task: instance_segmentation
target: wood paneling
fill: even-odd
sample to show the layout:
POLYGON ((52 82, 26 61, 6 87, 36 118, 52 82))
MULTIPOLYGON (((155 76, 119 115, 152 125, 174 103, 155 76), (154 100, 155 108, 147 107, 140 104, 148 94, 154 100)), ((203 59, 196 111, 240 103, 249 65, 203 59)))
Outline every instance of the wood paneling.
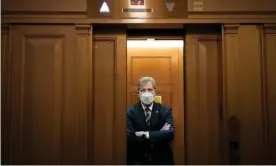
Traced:
MULTIPOLYGON (((188 16, 187 12, 193 12, 193 4, 194 0, 173 0, 174 4, 174 8, 170 13, 166 6, 165 1, 152 0, 150 1, 145 0, 145 8, 153 8, 153 12, 146 13, 142 12, 122 12, 122 8, 129 8, 130 1, 120 0, 116 1, 106 0, 111 12, 108 14, 101 14, 99 10, 103 2, 104 1, 98 0, 89 1, 81 0, 78 1, 74 0, 67 1, 63 0, 61 1, 47 0, 39 0, 35 1, 29 0, 23 0, 19 1, 13 0, 3 0, 2 5, 2 9, 3 11, 15 14, 17 13, 34 14, 38 14, 51 15, 54 13, 64 15, 70 14, 74 14, 79 15, 81 12, 84 16, 87 11, 89 18, 185 18, 188 16)), ((203 12, 220 12, 244 12, 250 14, 250 12, 275 12, 275 7, 276 5, 274 0, 268 0, 240 1, 236 0, 232 1, 228 0, 209 0, 203 2, 203 12)))
MULTIPOLYGON (((275 12, 276 8, 276 2, 273 0, 242 0, 244 1, 236 0, 206 0, 201 2, 203 2, 203 11, 206 12, 266 12, 271 11, 275 12)), ((188 0, 188 10, 189 12, 193 12, 193 2, 196 0, 188 0)))
POLYGON ((145 76, 149 76, 153 77, 156 81, 157 87, 157 95, 162 97, 162 104, 166 105, 172 108, 172 109, 176 131, 175 134, 175 138, 173 142, 173 151, 175 160, 175 164, 181 165, 184 164, 184 116, 183 101, 184 103, 183 94, 183 86, 184 82, 183 77, 183 48, 144 48, 142 47, 138 48, 128 47, 127 51, 128 61, 128 72, 127 76, 128 84, 128 106, 137 103, 138 99, 138 94, 136 89, 139 78, 145 76))
MULTIPOLYGON (((195 28, 189 28, 185 39, 186 45, 186 67, 185 78, 186 82, 185 89, 185 131, 186 159, 186 164, 221 164, 221 153, 223 153, 221 146, 221 140, 222 136, 221 129, 221 99, 222 95, 221 91, 221 78, 220 70, 221 62, 220 39, 218 33, 195 32, 195 28)), ((201 31, 204 31, 209 28, 207 28, 201 31)))
POLYGON ((94 121, 93 119, 94 143, 93 141, 94 149, 93 164, 105 164, 109 165, 116 164, 124 164, 126 161, 126 107, 127 109, 126 100, 126 35, 122 33, 118 34, 106 35, 95 34, 93 48, 94 46, 93 71, 93 86, 94 92, 93 103, 94 121))
MULTIPOLYGON (((113 23, 119 20, 108 20, 86 19, 82 20, 68 19, 49 19, 47 23, 89 23, 72 26, 58 25, 24 25, 13 24, 2 27, 1 41, 1 70, 2 134, 2 156, 5 164, 125 164, 125 149, 126 141, 125 116, 126 106, 138 99, 136 93, 129 93, 125 90, 133 92, 139 75, 157 75, 158 94, 164 96, 162 102, 172 106, 177 130, 174 147, 174 151, 177 164, 184 164, 183 156, 184 152, 184 118, 181 81, 183 76, 183 64, 182 57, 174 57, 175 52, 169 52, 163 56, 153 58, 153 54, 149 54, 127 61, 126 50, 126 37, 124 33, 108 34, 98 34, 94 41, 94 56, 92 60, 92 36, 90 22, 113 23), (127 83, 127 63, 132 64, 133 74, 129 87, 127 83), (156 60, 159 65, 152 70, 146 67, 142 69, 139 64, 147 64, 156 60), (148 69, 153 73, 144 73, 148 69), (160 77, 161 71, 164 77, 160 77), (179 104, 176 108, 175 103, 179 104)), ((195 33, 187 29, 186 46, 185 104, 186 118, 185 143, 186 164, 218 164, 225 163, 228 159, 230 164, 275 164, 276 148, 275 141, 276 137, 275 110, 276 91, 275 86, 275 45, 276 39, 275 25, 225 25, 223 35, 223 61, 220 55, 220 36, 216 33, 207 33, 203 31, 195 33), (223 70, 223 80, 220 76, 223 70), (223 113, 221 108, 223 98, 223 113), (223 81, 223 90, 220 82, 223 81), (227 128, 228 133, 224 133, 227 128)), ((45 19, 26 19, 16 18, 23 23, 45 23, 45 19)), ((180 22, 197 23, 199 20, 176 19, 170 23, 180 22)), ((152 23, 160 22, 165 23, 169 20, 148 20, 152 23)), ((238 20, 238 22, 252 23, 257 20, 238 20)), ((118 21, 124 23, 134 21, 127 19, 118 21)), ((210 18, 210 22, 223 22, 223 20, 214 20, 210 18)), ((227 19, 227 22, 238 23, 233 19, 227 19)), ((109 24, 109 31, 114 30, 109 24)), ((205 18, 199 21, 208 22, 205 18)), ((137 18, 136 22, 144 22, 137 18)), ((266 22, 273 22, 272 18, 266 22)))
MULTIPOLYGON (((88 105, 83 105, 83 102, 78 100, 78 97, 87 101, 88 95, 83 93, 82 89, 78 89, 83 86, 87 88, 87 82, 82 83, 78 81, 85 81, 82 74, 86 69, 77 67, 86 63, 85 57, 81 52, 78 56, 77 47, 77 38, 76 31, 74 26, 22 26, 12 26, 11 33, 11 62, 10 75, 11 79, 10 104, 10 117, 9 121, 10 125, 9 146, 10 164, 86 164, 85 156, 87 147, 86 130, 88 105), (81 61, 78 57, 82 57, 81 61)), ((88 94, 90 89, 85 89, 88 94)))
POLYGON ((19 1, 13 0, 3 0, 2 5, 2 22, 11 23, 62 23, 81 23, 85 24, 90 23, 169 23, 167 22, 174 23, 275 23, 276 7, 275 0, 251 0, 243 1, 233 0, 208 0, 203 2, 203 12, 193 12, 193 2, 196 0, 168 0, 164 1, 154 0, 145 0, 145 7, 154 9, 152 12, 122 12, 122 8, 129 8, 130 0, 119 0, 115 1, 111 0, 105 0, 110 9, 110 13, 100 13, 101 4, 105 1, 99 0, 73 0, 67 1, 63 0, 59 1, 51 0, 39 0, 35 1, 29 0, 23 0, 19 1), (171 12, 166 8, 166 1, 175 2, 174 6, 171 12))
POLYGON ((276 136, 276 125, 275 121, 276 117, 276 102, 275 104, 276 98, 276 79, 274 71, 276 71, 276 49, 275 45, 276 41, 276 25, 266 25, 264 26, 263 41, 263 50, 264 56, 262 60, 263 60, 263 72, 263 86, 264 93, 263 98, 264 96, 264 105, 263 110, 267 111, 265 115, 267 116, 264 118, 266 126, 266 140, 268 151, 267 156, 269 161, 268 164, 272 164, 272 165, 276 163, 276 142, 275 144, 276 136))
POLYGON ((115 96, 114 91, 115 93, 115 75, 114 71, 115 67, 115 44, 114 40, 100 41, 95 40, 94 43, 95 49, 94 56, 94 81, 95 79, 94 87, 94 91, 95 95, 94 100, 94 130, 95 134, 94 143, 94 164, 103 164, 105 165, 113 163, 114 151, 114 138, 116 130, 114 127, 114 117, 115 109, 114 111, 115 96))
POLYGON ((78 136, 80 138, 77 143, 79 147, 79 151, 76 155, 79 157, 78 164, 92 164, 94 159, 90 156, 93 154, 93 136, 94 138, 93 129, 93 121, 92 102, 92 78, 91 80, 92 74, 92 29, 91 25, 87 24, 85 25, 76 25, 77 41, 77 46, 76 63, 77 78, 76 79, 77 89, 76 87, 77 92, 76 94, 77 100, 75 101, 78 105, 77 110, 78 110, 80 122, 78 123, 79 127, 78 136))
POLYGON ((229 133, 229 145, 233 145, 229 148, 230 157, 229 161, 238 164, 263 164, 267 163, 264 159, 265 155, 265 130, 264 119, 266 116, 266 111, 263 107, 262 75, 262 67, 261 34, 260 27, 256 25, 231 25, 225 26, 224 43, 224 83, 225 109, 227 112, 227 120, 229 133))
POLYGON ((30 14, 33 12, 39 12, 37 13, 46 12, 53 12, 57 13, 59 12, 63 12, 64 14, 68 12, 70 13, 79 12, 86 12, 86 6, 87 8, 86 0, 61 0, 57 1, 53 0, 35 0, 37 1, 29 0, 19 0, 21 1, 15 0, 4 0, 1 2, 2 6, 2 11, 9 12, 24 12, 22 13, 30 12, 30 14))

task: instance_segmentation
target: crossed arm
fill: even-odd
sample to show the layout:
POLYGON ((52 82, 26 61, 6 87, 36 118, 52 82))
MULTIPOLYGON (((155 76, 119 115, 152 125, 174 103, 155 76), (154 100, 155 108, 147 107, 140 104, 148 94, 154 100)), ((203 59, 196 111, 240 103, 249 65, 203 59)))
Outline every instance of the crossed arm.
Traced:
POLYGON ((168 142, 174 139, 174 125, 173 121, 172 112, 170 111, 168 111, 165 116, 165 123, 161 130, 157 131, 136 131, 132 123, 133 119, 127 114, 127 127, 128 141, 130 141, 130 143, 142 141, 144 141, 148 139, 152 142, 156 142, 154 143, 161 142, 168 142))

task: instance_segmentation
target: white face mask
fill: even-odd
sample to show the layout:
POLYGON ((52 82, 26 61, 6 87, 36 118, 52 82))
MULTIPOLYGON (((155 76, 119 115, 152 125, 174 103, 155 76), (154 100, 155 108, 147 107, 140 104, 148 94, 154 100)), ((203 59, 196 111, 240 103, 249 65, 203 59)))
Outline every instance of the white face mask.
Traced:
POLYGON ((149 105, 150 104, 154 101, 154 97, 153 93, 149 92, 145 92, 141 94, 140 97, 141 102, 145 104, 145 105, 149 105))

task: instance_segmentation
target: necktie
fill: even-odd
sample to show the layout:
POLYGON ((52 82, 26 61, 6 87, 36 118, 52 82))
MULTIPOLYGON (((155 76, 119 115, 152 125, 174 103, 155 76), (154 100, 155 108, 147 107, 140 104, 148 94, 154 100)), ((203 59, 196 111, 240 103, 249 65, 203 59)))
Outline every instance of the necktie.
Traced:
POLYGON ((145 109, 146 113, 146 122, 149 126, 150 124, 150 116, 151 118, 150 109, 148 108, 145 109))

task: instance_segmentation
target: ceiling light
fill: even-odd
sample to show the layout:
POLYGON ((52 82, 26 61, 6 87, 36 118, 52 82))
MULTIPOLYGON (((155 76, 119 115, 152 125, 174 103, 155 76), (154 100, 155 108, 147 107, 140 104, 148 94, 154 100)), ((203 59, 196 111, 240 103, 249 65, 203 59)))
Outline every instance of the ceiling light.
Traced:
POLYGON ((184 43, 183 40, 156 40, 152 41, 144 40, 128 40, 127 43, 127 47, 131 48, 158 48, 156 47, 163 48, 180 48, 184 47, 184 43))

